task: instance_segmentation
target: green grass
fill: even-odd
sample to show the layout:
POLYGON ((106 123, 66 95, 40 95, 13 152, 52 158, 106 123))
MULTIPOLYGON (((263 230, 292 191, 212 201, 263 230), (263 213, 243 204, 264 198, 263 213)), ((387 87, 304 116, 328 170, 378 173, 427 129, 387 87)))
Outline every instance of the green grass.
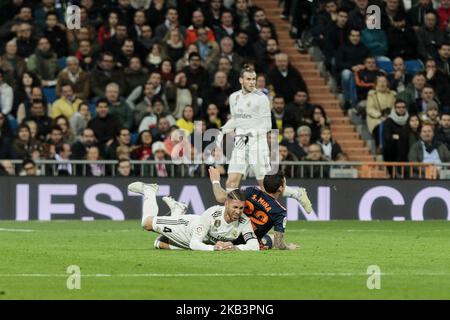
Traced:
POLYGON ((78 221, 44 222, 0 222, 0 299, 432 299, 450 299, 450 223, 443 221, 409 222, 359 222, 355 221, 311 222, 288 222, 287 241, 301 244, 302 248, 296 251, 222 252, 164 251, 152 249, 156 234, 142 231, 137 221, 116 222, 108 221, 82 222, 78 221), (80 290, 68 290, 66 286, 67 277, 66 270, 69 265, 79 265, 82 273, 80 290), (380 290, 367 290, 367 269, 368 265, 379 265, 382 273, 380 290), (29 229, 33 232, 11 232, 10 229, 29 229), (99 277, 94 274, 106 274, 111 276, 99 277), (191 276, 206 273, 210 276, 191 276), (211 276, 224 273, 225 277, 211 276), (177 274, 190 276, 168 276, 177 274))

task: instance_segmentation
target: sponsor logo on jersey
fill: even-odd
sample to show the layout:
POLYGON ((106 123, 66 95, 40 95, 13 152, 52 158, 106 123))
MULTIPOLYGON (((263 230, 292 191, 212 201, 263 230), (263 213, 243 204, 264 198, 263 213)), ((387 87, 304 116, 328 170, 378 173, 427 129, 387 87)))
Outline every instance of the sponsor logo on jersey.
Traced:
POLYGON ((240 119, 238 118, 247 119, 252 119, 252 115, 243 113, 239 113, 235 115, 235 118, 240 119))
POLYGON ((201 235, 203 230, 203 226, 198 226, 196 229, 196 233, 199 235, 201 235))
POLYGON ((222 210, 217 210, 219 211, 215 211, 212 215, 213 218, 216 218, 222 215, 222 210))

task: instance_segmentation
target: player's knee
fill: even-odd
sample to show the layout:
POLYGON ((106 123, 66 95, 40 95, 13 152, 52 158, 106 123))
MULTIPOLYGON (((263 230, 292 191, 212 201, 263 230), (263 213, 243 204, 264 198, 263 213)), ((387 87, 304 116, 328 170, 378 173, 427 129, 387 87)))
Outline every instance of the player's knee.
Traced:
POLYGON ((170 247, 168 243, 162 241, 157 239, 156 241, 155 239, 155 248, 157 249, 166 250, 170 250, 170 247))
POLYGON ((148 231, 152 231, 153 219, 152 217, 147 217, 144 221, 142 225, 143 228, 148 231))

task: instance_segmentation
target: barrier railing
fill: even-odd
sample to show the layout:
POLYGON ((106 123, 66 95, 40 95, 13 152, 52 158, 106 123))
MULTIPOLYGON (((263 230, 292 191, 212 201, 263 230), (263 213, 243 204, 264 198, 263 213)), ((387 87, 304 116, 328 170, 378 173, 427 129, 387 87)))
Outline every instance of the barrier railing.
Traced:
MULTIPOLYGON (((323 162, 301 161, 287 161, 279 163, 279 168, 283 170, 288 178, 343 178, 354 179, 358 178, 373 179, 377 178, 406 179, 412 178, 417 179, 450 179, 450 163, 435 164, 425 163, 397 162, 323 162)), ((160 161, 152 160, 139 161, 135 160, 131 160, 131 165, 135 176, 148 176, 153 177, 160 176, 157 172, 157 166, 163 165, 168 177, 207 177, 209 164, 199 161, 192 161, 191 163, 177 164, 170 160, 164 160, 160 161)), ((117 166, 119 161, 113 160, 101 160, 97 161, 77 160, 72 160, 65 162, 54 160, 35 160, 41 175, 48 176, 56 176, 58 172, 59 167, 71 166, 71 175, 76 176, 87 176, 90 165, 101 166, 104 168, 102 176, 118 176, 117 166)), ((6 160, 12 162, 16 167, 16 173, 21 170, 21 160, 6 160)), ((247 177, 253 177, 251 171, 247 177)))

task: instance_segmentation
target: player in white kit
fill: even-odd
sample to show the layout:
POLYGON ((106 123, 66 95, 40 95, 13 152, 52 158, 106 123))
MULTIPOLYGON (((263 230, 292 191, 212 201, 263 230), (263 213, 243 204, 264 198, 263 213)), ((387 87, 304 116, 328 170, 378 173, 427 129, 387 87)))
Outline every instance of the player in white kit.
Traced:
POLYGON ((187 206, 168 197, 162 197, 171 209, 171 216, 157 216, 159 210, 156 199, 156 194, 158 190, 158 185, 135 182, 127 186, 129 191, 144 195, 142 218, 141 225, 145 230, 157 232, 161 235, 155 242, 155 247, 159 249, 186 249, 207 251, 222 250, 259 250, 259 243, 254 232, 249 218, 243 212, 245 205, 245 194, 239 190, 228 193, 224 206, 214 206, 209 208, 202 215, 184 214, 187 206), (234 245, 231 243, 242 235, 246 244, 234 245))
MULTIPOLYGON (((222 134, 226 134, 234 131, 235 135, 235 140, 234 147, 228 169, 228 178, 226 182, 226 190, 229 192, 239 187, 242 178, 250 166, 251 166, 260 187, 264 189, 263 182, 264 176, 271 171, 270 158, 270 152, 268 142, 270 132, 272 127, 270 102, 267 96, 261 91, 256 89, 256 74, 254 70, 245 66, 241 71, 239 81, 241 85, 241 90, 235 92, 230 95, 229 99, 231 118, 221 129, 222 134)), ((297 199, 303 207, 307 213, 312 212, 312 206, 305 189, 301 188, 296 189, 286 186, 283 196, 290 197, 297 199)), ((220 137, 217 143, 221 143, 222 137, 220 137)))

